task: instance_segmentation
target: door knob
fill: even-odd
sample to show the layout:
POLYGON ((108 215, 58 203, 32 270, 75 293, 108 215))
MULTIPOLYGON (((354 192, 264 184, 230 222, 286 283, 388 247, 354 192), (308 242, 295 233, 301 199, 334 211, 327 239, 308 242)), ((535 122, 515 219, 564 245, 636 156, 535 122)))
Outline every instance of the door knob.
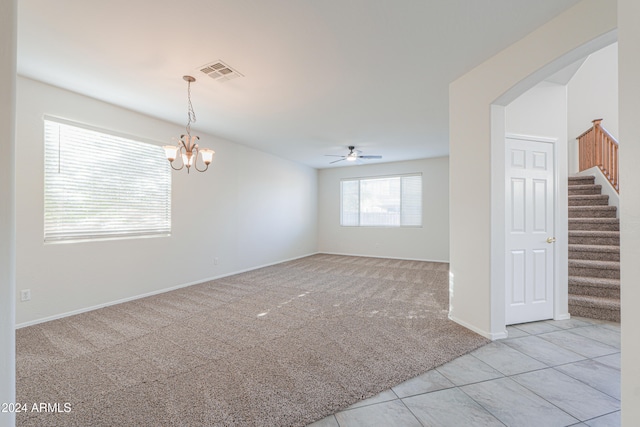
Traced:
POLYGON ((556 238, 554 237, 548 237, 546 240, 547 243, 552 243, 556 241, 556 238))

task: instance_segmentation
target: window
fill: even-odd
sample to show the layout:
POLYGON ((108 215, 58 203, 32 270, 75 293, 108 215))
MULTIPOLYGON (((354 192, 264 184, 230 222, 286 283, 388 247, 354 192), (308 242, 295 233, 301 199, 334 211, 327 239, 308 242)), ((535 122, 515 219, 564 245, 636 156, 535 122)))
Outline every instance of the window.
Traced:
POLYGON ((130 139, 58 119, 45 118, 44 241, 51 242, 170 234, 171 228, 171 169, 160 146, 130 139))
POLYGON ((341 226, 380 226, 399 227, 422 226, 422 174, 417 174, 409 175, 360 179, 346 179, 341 181, 341 226))

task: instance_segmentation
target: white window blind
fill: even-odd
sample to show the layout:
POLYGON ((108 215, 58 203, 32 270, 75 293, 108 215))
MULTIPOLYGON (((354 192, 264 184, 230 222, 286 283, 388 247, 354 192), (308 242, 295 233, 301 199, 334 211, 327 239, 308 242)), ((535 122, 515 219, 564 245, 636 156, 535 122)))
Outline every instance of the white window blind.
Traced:
POLYGON ((44 238, 46 242, 157 235, 168 235, 171 230, 171 170, 161 147, 153 144, 137 141, 59 120, 45 118, 45 169, 44 238))
POLYGON ((422 226, 422 176, 418 174, 408 175, 361 179, 346 179, 341 181, 341 226, 382 226, 397 227, 422 226))

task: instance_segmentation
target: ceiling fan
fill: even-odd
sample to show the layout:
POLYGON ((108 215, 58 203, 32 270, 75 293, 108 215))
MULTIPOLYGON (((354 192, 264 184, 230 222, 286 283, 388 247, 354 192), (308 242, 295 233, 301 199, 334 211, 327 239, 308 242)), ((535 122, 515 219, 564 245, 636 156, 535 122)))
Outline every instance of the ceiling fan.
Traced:
POLYGON ((346 156, 344 155, 326 155, 324 156, 341 157, 341 159, 336 160, 329 163, 331 164, 345 160, 350 161, 355 161, 359 159, 380 159, 383 157, 380 155, 360 155, 361 151, 355 150, 355 146, 348 146, 349 152, 346 156))

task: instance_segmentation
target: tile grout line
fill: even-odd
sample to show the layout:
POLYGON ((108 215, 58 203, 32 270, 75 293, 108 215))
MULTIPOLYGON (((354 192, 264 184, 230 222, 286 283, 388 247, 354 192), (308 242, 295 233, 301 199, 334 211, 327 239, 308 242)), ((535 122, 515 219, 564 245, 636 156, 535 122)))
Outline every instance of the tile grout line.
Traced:
MULTIPOLYGON (((541 360, 516 348, 510 346, 506 343, 503 343, 512 349, 519 352, 524 355, 529 357, 543 364, 549 368, 553 368, 554 366, 558 366, 566 364, 573 363, 580 361, 581 360, 577 360, 573 362, 569 362, 556 365, 554 364, 552 365, 541 360)), ((545 340, 537 335, 528 335, 531 337, 537 337, 552 345, 572 353, 583 358, 582 360, 586 360, 590 358, 571 350, 565 348, 547 340, 545 340)), ((528 338, 526 337, 520 337, 515 339, 524 338, 528 338)))
MULTIPOLYGON (((511 378, 511 376, 506 376, 506 378, 512 381, 517 385, 522 387, 533 394, 569 416, 577 421, 576 425, 577 424, 583 422, 583 421, 559 407, 554 403, 539 395, 539 394, 520 383, 511 378)), ((550 367, 544 369, 554 369, 550 367)), ((492 415, 494 414, 487 409, 492 415)), ((475 401, 471 396, 469 397, 475 401)), ((479 405, 481 403, 476 401, 479 405)), ((515 374, 516 376, 521 374, 515 374)))
MULTIPOLYGON (((561 374, 565 375, 599 392, 606 395, 619 402, 620 402, 620 400, 614 396, 612 396, 608 393, 593 386, 585 382, 578 378, 576 378, 572 375, 558 370, 554 367, 550 369, 553 369, 561 374)), ((600 364, 600 363, 592 359, 587 359, 585 360, 590 360, 600 364)), ((571 364, 570 362, 569 364, 561 365, 557 365, 560 366, 565 366, 571 364)), ((579 363, 577 362, 572 362, 575 363, 579 363)), ((607 365, 602 365, 605 366, 607 365)))
POLYGON ((582 423, 586 423, 597 419, 606 416, 611 415, 617 413, 618 413, 622 410, 618 409, 620 410, 610 412, 605 414, 594 417, 584 421, 582 421, 582 423))
MULTIPOLYGON (((505 423, 494 414, 490 409, 486 407, 480 402, 479 402, 467 393, 460 387, 456 387, 470 399, 478 405, 499 422, 504 425, 508 427, 505 423)), ((491 380, 488 380, 484 382, 493 381, 497 379, 495 379, 491 380)), ((509 378, 507 377, 502 377, 505 378, 509 378)))
MULTIPOLYGON (((541 361, 531 356, 521 352, 508 346, 507 347, 516 351, 523 355, 528 357, 536 361, 545 365, 545 367, 528 370, 509 375, 504 373, 498 369, 493 367, 480 359, 473 355, 476 359, 486 364, 503 375, 502 379, 503 378, 509 378, 509 377, 526 373, 534 372, 552 368, 552 367, 541 361)), ((494 380, 499 378, 495 378, 462 385, 463 386, 485 382, 494 380)))
MULTIPOLYGON (((559 410, 565 413, 569 416, 577 420, 578 420, 578 422, 573 424, 577 424, 584 423, 584 421, 573 415, 569 413, 565 410, 561 408, 553 402, 550 401, 544 397, 535 392, 525 385, 518 382, 514 380, 511 381, 513 381, 517 384, 529 391, 541 399, 545 401, 559 410)), ((555 369, 552 367, 548 368, 551 369, 555 369)))
POLYGON ((420 425, 424 427, 428 427, 429 426, 425 426, 421 421, 415 414, 406 404, 403 399, 398 396, 396 392, 391 389, 391 391, 395 394, 398 399, 402 404, 412 415, 420 425))

